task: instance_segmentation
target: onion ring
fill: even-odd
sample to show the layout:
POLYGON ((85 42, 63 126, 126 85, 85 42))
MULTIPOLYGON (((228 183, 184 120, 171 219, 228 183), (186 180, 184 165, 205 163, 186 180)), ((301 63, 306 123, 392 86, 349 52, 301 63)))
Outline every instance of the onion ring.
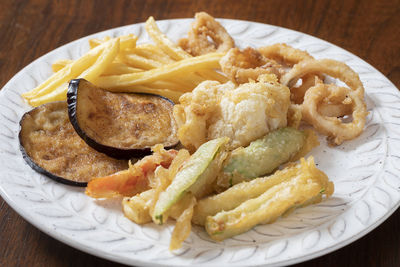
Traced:
POLYGON ((214 18, 208 14, 204 12, 200 12, 195 14, 195 21, 192 23, 191 28, 188 33, 188 38, 179 40, 178 44, 185 50, 193 56, 197 56, 213 52, 225 52, 234 47, 234 41, 223 26, 218 22, 214 18), (212 42, 208 41, 211 37, 212 42))
POLYGON ((331 144, 339 145, 344 141, 353 139, 360 135, 365 125, 367 113, 365 101, 359 91, 350 89, 351 88, 334 86, 327 84, 318 83, 318 84, 310 88, 305 95, 304 102, 301 106, 303 120, 313 125, 315 129, 323 134, 327 135, 331 144), (342 104, 351 105, 353 118, 352 122, 346 123, 335 117, 324 116, 318 112, 318 105, 324 101, 331 101, 336 103, 340 101, 341 100, 342 104))
POLYGON ((248 47, 241 51, 237 48, 233 48, 228 51, 226 55, 221 58, 220 63, 221 69, 231 80, 237 84, 248 83, 250 79, 255 81, 262 74, 275 74, 279 78, 283 73, 283 69, 281 65, 277 63, 273 60, 265 58, 264 56, 255 49, 250 47, 248 47))

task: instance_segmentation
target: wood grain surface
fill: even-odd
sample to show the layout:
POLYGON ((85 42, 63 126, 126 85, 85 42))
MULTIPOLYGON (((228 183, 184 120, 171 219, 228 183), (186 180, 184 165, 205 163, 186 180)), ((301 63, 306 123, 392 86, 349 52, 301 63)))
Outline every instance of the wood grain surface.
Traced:
MULTIPOLYGON (((93 1, 71 0, 66 1, 42 0, 0 0, 0 89, 21 69, 35 59, 60 46, 83 36, 115 27, 144 21, 151 15, 158 19, 193 17, 195 11, 206 11, 216 17, 249 20, 285 27, 315 36, 337 45, 353 53, 368 62, 384 74, 399 88, 400 82, 400 1, 396 0, 378 1, 346 0, 324 1, 298 0, 244 1, 214 0, 200 1, 178 0, 174 1, 156 0, 104 0, 93 1)), ((120 265, 76 250, 44 234, 28 223, 14 211, 0 197, 0 266, 120 266, 120 265)), ((305 266, 400 266, 400 210, 397 210, 391 217, 366 236, 335 252, 297 265, 305 266)))

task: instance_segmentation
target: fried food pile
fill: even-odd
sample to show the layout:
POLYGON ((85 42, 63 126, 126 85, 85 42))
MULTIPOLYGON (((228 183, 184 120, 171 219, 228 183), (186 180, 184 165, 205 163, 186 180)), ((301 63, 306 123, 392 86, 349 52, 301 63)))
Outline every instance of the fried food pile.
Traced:
POLYGON ((129 35, 115 38, 91 39, 91 51, 76 60, 60 60, 53 65, 54 74, 46 81, 23 96, 30 104, 35 106, 57 100, 65 100, 66 88, 62 85, 71 78, 83 77, 96 85, 112 92, 135 92, 156 94, 172 99, 175 103, 173 114, 178 127, 178 137, 183 148, 166 150, 160 143, 152 147, 152 154, 129 164, 129 169, 102 177, 95 177, 88 183, 86 194, 94 198, 124 197, 122 203, 124 214, 135 223, 142 224, 152 222, 163 225, 170 217, 177 221, 171 239, 170 250, 178 249, 191 232, 191 223, 203 225, 212 239, 219 241, 244 232, 258 224, 271 223, 296 208, 320 202, 334 193, 334 185, 322 171, 318 169, 312 156, 304 158, 320 142, 312 129, 301 130, 301 124, 308 124, 328 138, 330 145, 339 145, 343 142, 358 137, 364 129, 367 113, 364 97, 364 88, 357 73, 345 64, 331 59, 314 59, 309 53, 282 43, 256 48, 238 48, 226 29, 208 13, 201 12, 196 14, 187 36, 174 43, 160 31, 151 16, 146 23, 146 30, 155 44, 136 44, 137 36, 129 35), (327 76, 341 81, 343 85, 327 83, 327 76))

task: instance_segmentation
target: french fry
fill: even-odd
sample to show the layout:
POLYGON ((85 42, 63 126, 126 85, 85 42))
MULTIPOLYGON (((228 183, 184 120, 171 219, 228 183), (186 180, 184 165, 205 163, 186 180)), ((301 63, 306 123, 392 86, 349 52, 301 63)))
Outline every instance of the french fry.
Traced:
POLYGON ((30 91, 21 95, 26 99, 30 99, 41 96, 48 93, 52 91, 56 88, 64 84, 74 77, 76 77, 86 69, 93 65, 102 52, 105 46, 99 46, 98 48, 91 50, 86 54, 72 64, 65 67, 61 70, 52 75, 52 76, 37 87, 30 91))
POLYGON ((190 88, 192 88, 192 85, 186 85, 178 81, 175 82, 174 80, 168 81, 161 80, 159 81, 155 81, 151 83, 145 84, 152 88, 157 89, 168 89, 176 91, 185 92, 187 92, 191 90, 190 88))
POLYGON ((111 38, 110 36, 106 36, 102 39, 100 39, 94 38, 89 40, 89 45, 91 49, 92 49, 100 45, 105 42, 110 40, 111 38))
MULTIPOLYGON (((175 103, 178 103, 180 96, 184 93, 182 92, 176 91, 168 89, 160 89, 152 88, 151 86, 147 85, 135 85, 135 86, 127 88, 120 88, 121 93, 122 92, 139 93, 146 93, 159 95, 167 98, 171 100, 175 103)), ((118 92, 118 91, 119 90, 115 91, 118 92)))
POLYGON ((60 59, 62 60, 59 60, 52 64, 52 69, 54 73, 62 69, 67 65, 73 62, 73 60, 64 59, 60 59))
POLYGON ((203 79, 204 80, 215 80, 221 83, 225 83, 230 80, 225 76, 216 71, 212 70, 204 69, 206 70, 198 70, 197 72, 203 79))
MULTIPOLYGON (((121 60, 130 66, 147 70, 154 69, 161 67, 166 65, 166 61, 155 56, 151 57, 146 57, 135 53, 138 51, 134 50, 136 51, 131 51, 121 52, 120 55, 121 60)), ((185 92, 190 91, 201 82, 205 79, 192 74, 188 74, 187 77, 171 77, 169 80, 176 84, 181 86, 166 87, 169 88, 175 88, 180 91, 184 91, 185 92)))
POLYGON ((329 196, 333 193, 333 183, 329 181, 326 175, 321 171, 316 168, 312 156, 307 161, 301 158, 301 172, 295 176, 272 187, 259 196, 245 201, 233 210, 226 211, 222 211, 213 216, 207 216, 205 225, 206 230, 212 239, 220 241, 235 235, 243 233, 247 231, 256 225, 261 224, 271 223, 281 216, 287 211, 297 207, 319 202, 322 198, 322 194, 329 196))
POLYGON ((101 75, 101 76, 120 75, 124 74, 135 73, 143 71, 142 69, 136 68, 131 67, 127 65, 122 62, 114 61, 108 65, 101 75))
POLYGON ((176 75, 183 75, 190 73, 199 69, 211 69, 219 67, 219 62, 220 58, 225 54, 222 53, 212 53, 200 56, 186 59, 143 72, 139 73, 127 74, 118 76, 114 76, 100 77, 97 82, 97 85, 101 87, 106 88, 111 91, 115 91, 122 87, 128 88, 127 87, 136 85, 149 83, 158 80, 167 79, 175 76, 176 75))
MULTIPOLYGON (((152 16, 150 16, 145 24, 145 28, 147 32, 156 45, 160 47, 163 51, 173 59, 178 61, 183 59, 193 57, 185 51, 180 47, 171 41, 165 34, 161 32, 152 16)), ((198 70, 199 75, 203 77, 203 80, 216 80, 222 83, 229 81, 227 77, 213 70, 198 70)))
POLYGON ((173 59, 178 61, 187 58, 192 57, 188 53, 181 48, 175 44, 163 33, 160 30, 156 24, 154 19, 151 15, 146 22, 145 24, 145 28, 147 32, 156 45, 160 47, 163 51, 173 59))
POLYGON ((95 82, 95 79, 101 75, 108 66, 112 62, 119 52, 120 46, 119 38, 118 38, 111 40, 109 44, 104 48, 103 52, 99 57, 94 64, 84 71, 80 76, 80 78, 83 78, 91 82, 95 82))
POLYGON ((48 80, 44 82, 44 87, 40 86, 34 89, 35 93, 29 96, 23 95, 32 106, 38 106, 48 102, 66 99, 67 88, 66 83, 70 80, 78 77, 83 78, 95 84, 95 81, 113 60, 116 56, 119 50, 119 38, 105 42, 103 46, 98 46, 99 49, 95 48, 85 55, 51 76, 48 80), (99 51, 96 53, 90 53, 95 50, 99 51), (85 63, 92 63, 90 64, 83 64, 85 63), (85 56, 89 54, 91 56, 85 56), (51 80, 51 82, 47 81, 51 80))
MULTIPOLYGON (((118 75, 131 73, 140 72, 144 69, 134 68, 127 65, 122 62, 116 61, 114 60, 104 71, 100 76, 118 75)), ((52 68, 53 72, 57 72, 63 68, 67 65, 73 62, 73 60, 63 59, 59 60, 52 64, 52 68)))
MULTIPOLYGON (((138 38, 133 34, 129 34, 121 36, 117 37, 120 38, 120 50, 134 49, 136 47, 136 43, 138 38)), ((92 49, 112 39, 111 37, 107 36, 106 36, 102 39, 104 40, 98 39, 91 39, 89 40, 89 44, 91 48, 92 49)))
POLYGON ((121 51, 119 55, 119 58, 125 63, 129 66, 146 70, 148 70, 160 67, 164 65, 164 64, 158 61, 151 59, 146 58, 137 54, 130 50, 126 50, 128 51, 121 51))
POLYGON ((158 47, 154 45, 148 44, 141 44, 143 45, 139 45, 132 51, 135 53, 143 57, 157 61, 164 64, 168 64, 176 61, 172 59, 166 54, 158 47))

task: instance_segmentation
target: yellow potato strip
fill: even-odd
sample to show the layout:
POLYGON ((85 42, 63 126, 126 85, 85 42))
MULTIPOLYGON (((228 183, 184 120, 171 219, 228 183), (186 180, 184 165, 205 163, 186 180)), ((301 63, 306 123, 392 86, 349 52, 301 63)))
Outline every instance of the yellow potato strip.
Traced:
POLYGON ((190 92, 190 89, 189 89, 183 85, 178 84, 173 82, 174 81, 168 81, 161 80, 146 84, 148 86, 155 89, 170 89, 175 91, 186 92, 189 90, 190 92))
POLYGON ((130 66, 136 68, 140 68, 146 70, 148 70, 156 68, 161 67, 163 64, 159 62, 152 59, 149 59, 142 56, 138 55, 131 51, 121 51, 119 55, 120 59, 125 63, 130 66))
POLYGON ((52 64, 52 69, 54 73, 60 70, 66 66, 67 65, 73 62, 73 60, 66 59, 62 59, 60 60, 59 60, 52 64))
POLYGON ((103 51, 103 53, 97 58, 96 62, 82 73, 79 77, 79 78, 83 78, 93 83, 95 82, 94 80, 102 74, 107 67, 114 59, 117 55, 120 49, 120 42, 119 38, 110 41, 109 45, 107 45, 103 51))
POLYGON ((170 58, 170 57, 157 47, 153 45, 141 45, 132 50, 136 54, 146 58, 154 60, 164 64, 169 64, 174 62, 176 61, 170 58))
POLYGON ((154 69, 139 73, 127 74, 118 76, 114 76, 100 77, 98 80, 97 85, 104 88, 108 88, 110 90, 115 90, 122 87, 126 87, 133 86, 139 84, 143 84, 152 82, 157 80, 166 79, 176 75, 183 75, 187 73, 190 73, 199 69, 207 69, 205 68, 213 69, 219 67, 219 61, 224 54, 222 53, 210 53, 202 56, 185 59, 181 61, 176 62, 154 69))
MULTIPOLYGON (((136 36, 132 34, 127 34, 129 35, 124 35, 117 38, 120 38, 120 49, 123 50, 130 49, 134 49, 136 46, 137 36, 136 36)), ((112 38, 108 36, 106 36, 102 39, 104 40, 98 39, 91 39, 89 40, 89 44, 91 49, 96 47, 110 40, 112 38)))
POLYGON ((135 85, 135 86, 127 88, 120 88, 120 90, 116 90, 116 92, 120 92, 139 93, 146 93, 160 95, 167 98, 171 100, 175 103, 178 103, 180 96, 184 93, 182 92, 176 91, 168 89, 159 89, 153 88, 149 85, 135 85))
POLYGON ((176 60, 180 60, 191 57, 188 53, 174 43, 163 33, 160 30, 156 24, 154 19, 151 15, 146 22, 145 24, 145 28, 147 32, 151 38, 156 44, 158 46, 167 54, 173 59, 176 60))
MULTIPOLYGON (((57 101, 62 100, 66 98, 67 87, 65 83, 72 79, 79 77, 87 80, 94 83, 95 81, 101 74, 105 69, 113 60, 116 56, 119 50, 119 38, 108 41, 105 46, 104 49, 100 50, 101 54, 96 57, 95 61, 89 66, 79 75, 79 73, 72 75, 66 75, 55 82, 57 84, 56 87, 50 87, 50 85, 46 88, 38 93, 35 97, 27 99, 30 105, 34 106, 38 106, 45 103, 53 101, 57 101)), ((70 64, 66 68, 70 67, 73 68, 75 64, 81 60, 79 59, 70 64)), ((54 75, 61 73, 64 69, 54 74, 54 75)))
MULTIPOLYGON (((173 59, 177 60, 177 61, 188 58, 193 57, 173 42, 163 33, 161 31, 158 27, 153 17, 149 17, 145 24, 145 28, 147 32, 156 45, 160 47, 163 51, 173 59)), ((201 80, 216 80, 222 83, 228 82, 228 78, 221 74, 213 70, 200 70, 196 71, 203 79, 201 80)))
POLYGON ((215 80, 220 82, 221 83, 225 83, 230 80, 225 76, 224 75, 217 72, 218 71, 210 70, 200 70, 196 72, 199 76, 203 78, 203 80, 215 80))
POLYGON ((21 95, 26 99, 33 99, 31 98, 42 96, 52 91, 56 88, 64 84, 70 80, 77 77, 81 73, 86 69, 92 66, 104 49, 104 46, 98 46, 98 47, 90 51, 86 54, 77 60, 73 62, 73 64, 68 65, 59 71, 55 73, 48 79, 32 90, 21 95))
POLYGON ((111 44, 112 40, 110 40, 95 48, 91 50, 71 64, 66 66, 62 69, 55 73, 45 81, 38 86, 32 90, 21 95, 27 100, 41 96, 49 93, 70 80, 76 78, 84 71, 94 64, 105 48, 111 44))
POLYGON ((143 71, 142 69, 136 68, 131 67, 122 62, 119 62, 114 60, 104 71, 101 75, 102 76, 119 75, 131 73, 135 73, 143 71))
POLYGON ((91 49, 92 49, 105 42, 110 40, 112 38, 108 36, 106 36, 102 39, 96 39, 98 38, 90 39, 89 41, 89 45, 91 49))
MULTIPOLYGON (((125 63, 114 60, 104 71, 101 75, 104 76, 114 75, 118 75, 132 73, 144 71, 142 70, 144 69, 134 68, 126 65, 125 63)), ((63 68, 67 65, 73 62, 73 60, 63 59, 59 60, 52 64, 52 68, 53 72, 57 72, 63 68)))

